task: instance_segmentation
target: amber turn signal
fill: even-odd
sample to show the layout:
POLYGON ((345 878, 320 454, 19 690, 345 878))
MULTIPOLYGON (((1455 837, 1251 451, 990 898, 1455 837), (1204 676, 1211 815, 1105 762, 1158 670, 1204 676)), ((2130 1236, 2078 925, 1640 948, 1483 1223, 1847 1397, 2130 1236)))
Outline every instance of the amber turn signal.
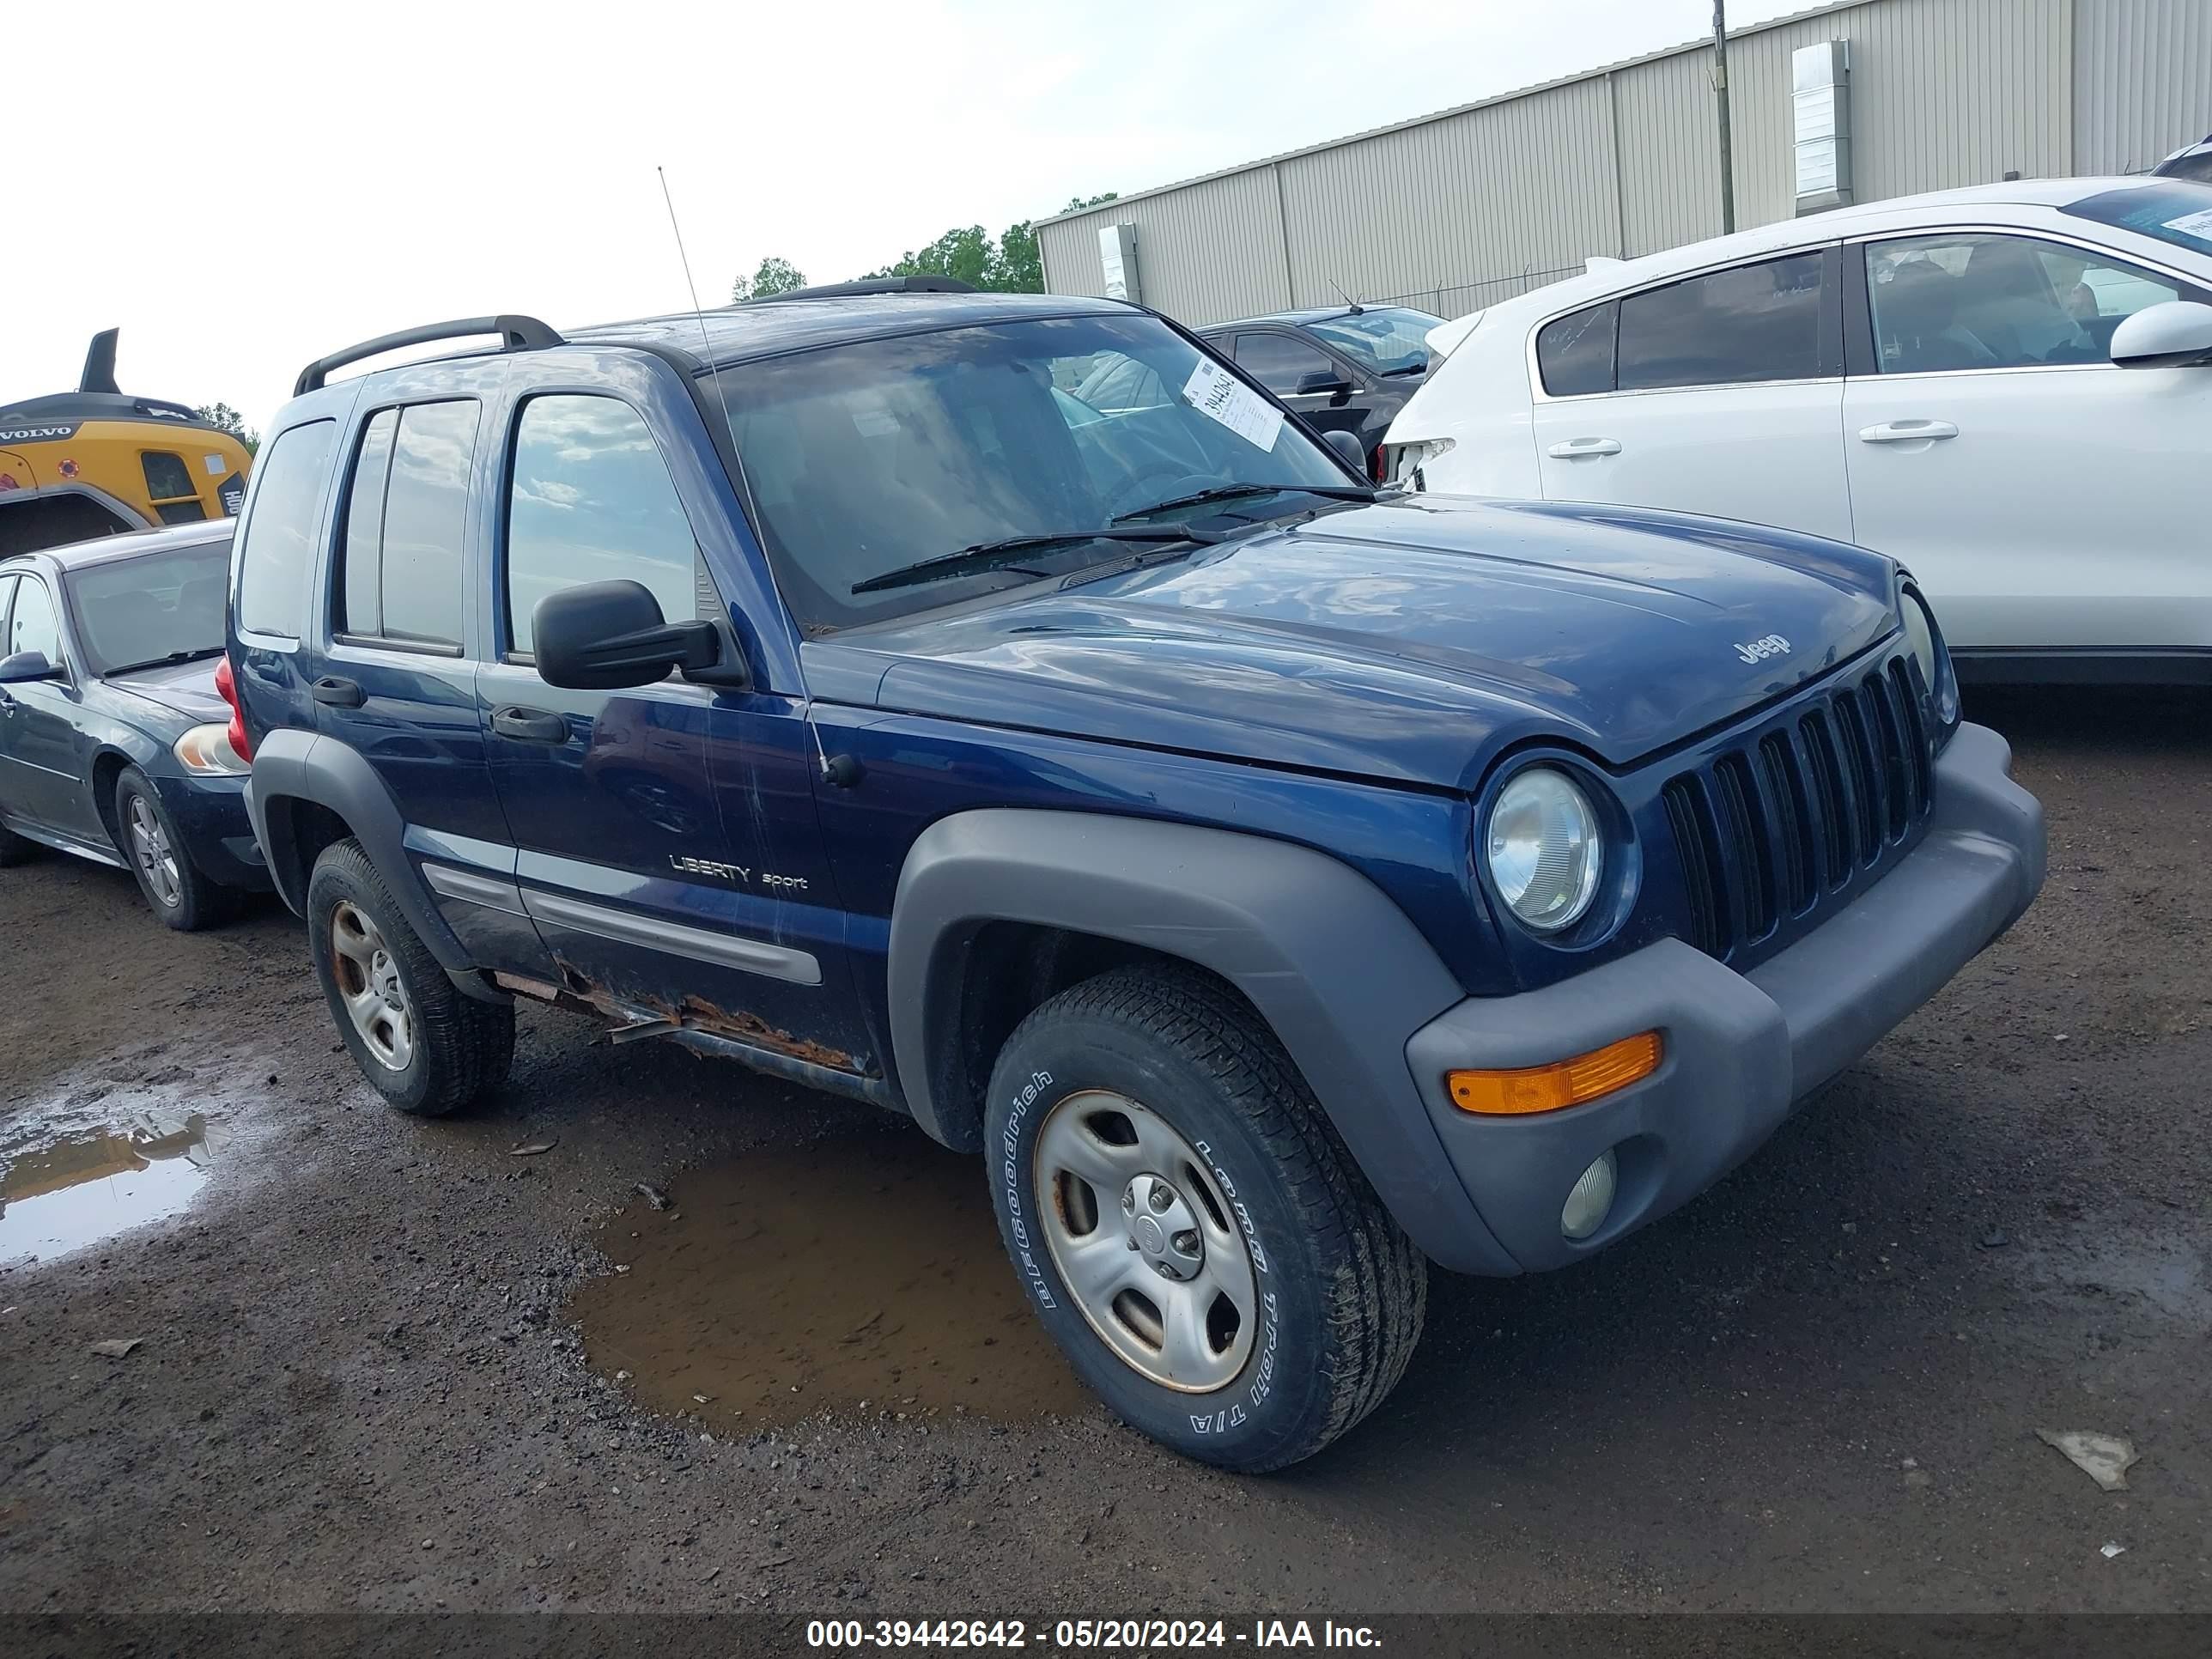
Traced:
POLYGON ((1465 1111, 1483 1115, 1525 1115, 1548 1112, 1593 1100, 1650 1076, 1661 1064, 1662 1047, 1659 1033, 1650 1030, 1575 1057, 1541 1066, 1498 1070, 1455 1069, 1446 1075, 1453 1103, 1465 1111))

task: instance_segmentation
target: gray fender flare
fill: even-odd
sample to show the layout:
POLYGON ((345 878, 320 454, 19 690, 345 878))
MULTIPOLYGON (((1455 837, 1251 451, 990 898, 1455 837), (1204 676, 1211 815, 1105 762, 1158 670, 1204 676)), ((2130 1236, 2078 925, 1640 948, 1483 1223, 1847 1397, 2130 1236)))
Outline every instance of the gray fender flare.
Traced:
POLYGON ((994 921, 1060 927, 1149 948, 1209 969, 1240 989, 1283 1043, 1383 1203, 1419 1246, 1447 1266, 1506 1274, 1518 1270, 1485 1227, 1445 1153, 1405 1060, 1407 1037, 1467 994, 1398 906, 1358 871, 1316 851, 1271 838, 1165 822, 1077 812, 986 808, 942 818, 917 838, 902 866, 890 927, 887 973, 894 1061, 903 1097, 923 1129, 947 1145, 975 1144, 968 1103, 945 1099, 966 953, 980 930, 994 921))
POLYGON ((343 819, 370 858, 406 919, 459 988, 479 1000, 504 1003, 511 1000, 491 988, 439 910, 405 852, 405 822, 388 787, 356 750, 313 732, 282 728, 268 732, 256 748, 246 793, 249 815, 278 892, 290 908, 304 917, 307 905, 306 879, 300 872, 289 805, 298 801, 319 805, 343 819))

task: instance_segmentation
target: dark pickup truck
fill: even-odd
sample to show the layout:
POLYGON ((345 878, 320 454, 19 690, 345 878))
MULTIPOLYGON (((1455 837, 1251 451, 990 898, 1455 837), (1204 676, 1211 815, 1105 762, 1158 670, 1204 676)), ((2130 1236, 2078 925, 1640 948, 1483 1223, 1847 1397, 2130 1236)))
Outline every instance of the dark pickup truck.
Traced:
POLYGON ((521 995, 905 1112, 939 1142, 981 1153, 1007 1249, 1040 1316, 1081 1374, 1126 1420, 1192 1456, 1253 1471, 1301 1459, 1358 1422, 1400 1377, 1423 1325, 1428 1265, 1498 1276, 1575 1263, 1700 1193, 2021 915, 2042 879, 2043 824, 1994 732, 1965 723, 1936 619, 1892 560, 1797 534, 1632 509, 1390 494, 1257 383, 1168 319, 1126 304, 890 281, 567 334, 516 315, 408 331, 310 364, 259 456, 234 566, 228 678, 255 829, 276 886, 302 915, 337 1029, 372 1084, 404 1111, 448 1112, 505 1076, 521 995), (327 383, 331 371, 378 351, 476 331, 500 347, 327 383), (1101 410, 1076 392, 1129 359, 1173 395, 1101 410))

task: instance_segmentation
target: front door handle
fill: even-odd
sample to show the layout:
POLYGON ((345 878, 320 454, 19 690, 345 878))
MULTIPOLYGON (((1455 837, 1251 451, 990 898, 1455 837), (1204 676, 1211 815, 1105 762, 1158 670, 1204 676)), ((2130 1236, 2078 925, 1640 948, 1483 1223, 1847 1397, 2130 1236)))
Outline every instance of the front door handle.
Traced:
POLYGON ((356 708, 362 707, 365 700, 364 690, 358 683, 343 678, 326 676, 314 681, 310 689, 312 697, 317 702, 333 707, 356 708))
POLYGON ((1547 452, 1552 458, 1567 459, 1609 456, 1620 453, 1622 447, 1619 441, 1609 438, 1597 437, 1572 439, 1553 444, 1547 452))
POLYGON ((1860 441, 1869 443, 1890 443, 1923 441, 1953 438, 1958 435, 1959 428, 1946 421, 1923 419, 1908 419, 1870 426, 1861 429, 1858 434, 1860 441))
POLYGON ((569 732, 566 720, 557 713, 508 705, 495 710, 490 721, 495 733, 513 739, 551 744, 562 744, 568 740, 569 732))

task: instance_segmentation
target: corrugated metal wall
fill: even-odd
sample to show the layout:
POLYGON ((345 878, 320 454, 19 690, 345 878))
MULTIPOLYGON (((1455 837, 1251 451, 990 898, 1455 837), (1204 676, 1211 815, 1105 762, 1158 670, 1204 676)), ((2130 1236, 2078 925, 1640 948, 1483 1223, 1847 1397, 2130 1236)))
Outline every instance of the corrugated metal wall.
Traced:
POLYGON ((2212 133, 2212 0, 2074 0, 2074 171, 2088 173, 2142 172, 2181 145, 2212 133))
MULTIPOLYGON (((1577 268, 1593 252, 1632 257, 1719 233, 1720 207, 1710 50, 1680 50, 1120 201, 1039 226, 1048 286, 1057 292, 1101 293, 1097 228, 1133 223, 1145 301, 1189 323, 1336 300, 1338 283, 1366 299, 1397 298, 1447 315, 1462 313, 1577 268)), ((2138 170, 2212 126, 2212 0, 1861 0, 1733 34, 1729 55, 1737 221, 1745 227, 1788 217, 1793 208, 1790 57, 1796 47, 1839 38, 1850 41, 1855 181, 1860 201, 2022 175, 2138 170)))

